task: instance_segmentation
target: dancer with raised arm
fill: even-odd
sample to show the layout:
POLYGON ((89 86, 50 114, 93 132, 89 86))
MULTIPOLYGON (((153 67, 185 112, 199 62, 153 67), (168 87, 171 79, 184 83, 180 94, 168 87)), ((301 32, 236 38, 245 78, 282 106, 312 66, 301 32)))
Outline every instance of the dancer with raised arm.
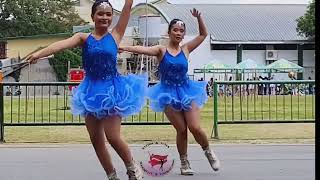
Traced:
POLYGON ((126 0, 119 21, 110 33, 109 28, 113 18, 113 10, 112 6, 108 0, 98 0, 93 4, 91 16, 95 25, 94 32, 90 33, 76 33, 70 38, 54 43, 43 49, 31 55, 26 59, 31 63, 35 63, 42 57, 59 52, 65 49, 82 46, 82 54, 83 64, 86 74, 85 78, 73 92, 71 107, 72 114, 79 114, 85 117, 85 123, 93 146, 100 162, 106 173, 109 180, 119 180, 105 143, 106 138, 123 161, 126 167, 129 180, 141 180, 143 177, 143 173, 139 165, 134 162, 132 155, 127 144, 120 136, 121 118, 126 117, 139 112, 144 105, 148 81, 147 75, 136 75, 130 74, 126 76, 120 75, 116 68, 118 48, 120 42, 124 34, 130 15, 133 0, 126 0))
POLYGON ((221 163, 210 147, 206 134, 200 126, 200 112, 199 108, 202 107, 207 100, 206 87, 206 81, 194 81, 189 79, 187 75, 188 69, 188 60, 189 54, 203 42, 207 35, 207 31, 200 12, 194 8, 191 12, 194 17, 197 18, 199 26, 199 35, 192 40, 180 46, 186 32, 186 27, 184 22, 179 19, 174 19, 170 22, 168 30, 169 40, 169 44, 166 46, 159 45, 150 47, 136 46, 132 46, 120 47, 120 52, 126 51, 148 55, 152 56, 156 56, 159 62, 160 81, 161 82, 149 88, 148 93, 148 97, 150 100, 150 105, 153 110, 159 112, 164 112, 169 120, 176 130, 177 134, 176 139, 177 148, 180 155, 181 165, 181 175, 192 175, 194 174, 187 157, 187 147, 188 143, 187 136, 187 128, 192 133, 195 139, 201 146, 213 170, 218 171, 221 163))

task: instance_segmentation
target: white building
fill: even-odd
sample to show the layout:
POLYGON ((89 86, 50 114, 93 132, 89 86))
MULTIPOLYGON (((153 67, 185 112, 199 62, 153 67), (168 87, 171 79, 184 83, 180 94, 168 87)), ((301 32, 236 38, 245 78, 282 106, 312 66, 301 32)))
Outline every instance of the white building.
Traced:
MULTIPOLYGON (((254 60, 261 64, 267 65, 276 60, 282 58, 286 59, 304 67, 303 79, 310 77, 314 80, 315 58, 315 43, 307 40, 307 38, 299 36, 296 30, 297 24, 296 19, 303 15, 306 11, 308 4, 303 3, 289 4, 268 4, 264 3, 244 4, 170 4, 164 0, 148 5, 147 11, 145 3, 137 4, 132 11, 131 21, 127 30, 127 39, 131 34, 132 38, 138 34, 134 31, 140 31, 140 35, 146 31, 145 26, 145 17, 142 22, 140 17, 146 14, 154 16, 160 16, 160 22, 156 24, 152 18, 148 21, 148 37, 152 36, 151 42, 155 39, 153 31, 158 32, 158 39, 163 38, 167 33, 168 24, 172 19, 177 18, 183 20, 186 24, 186 33, 185 41, 192 39, 198 34, 198 27, 196 19, 192 16, 189 10, 196 7, 201 12, 207 27, 209 34, 207 38, 190 56, 189 74, 193 74, 193 69, 199 68, 210 61, 215 59, 221 62, 234 65, 244 60, 249 58, 254 60), (273 55, 267 57, 268 52, 273 55), (136 33, 134 36, 132 32, 136 33)), ((278 79, 282 79, 288 75, 283 73, 282 78, 277 74, 278 79)))

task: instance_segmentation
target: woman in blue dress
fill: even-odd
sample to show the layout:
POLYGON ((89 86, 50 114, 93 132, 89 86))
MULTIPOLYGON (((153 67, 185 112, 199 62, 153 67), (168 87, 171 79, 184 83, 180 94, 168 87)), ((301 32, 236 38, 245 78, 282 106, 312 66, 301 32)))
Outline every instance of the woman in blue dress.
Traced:
POLYGON ((214 152, 210 149, 208 140, 206 135, 200 126, 200 113, 199 108, 202 107, 207 100, 206 87, 206 82, 202 81, 194 81, 189 79, 187 75, 188 69, 188 57, 191 52, 203 42, 207 35, 207 31, 200 12, 194 9, 191 12, 193 16, 197 18, 199 25, 199 35, 192 40, 180 46, 180 44, 184 37, 186 29, 184 22, 178 19, 175 19, 170 22, 168 30, 169 40, 167 47, 159 45, 150 47, 136 46, 119 47, 121 52, 126 51, 154 56, 156 56, 159 62, 160 83, 157 84, 149 88, 148 92, 148 96, 152 110, 159 112, 164 112, 169 120, 176 130, 177 134, 176 139, 177 148, 180 156, 181 164, 181 175, 193 175, 194 173, 190 166, 187 156, 187 128, 192 133, 195 139, 201 146, 213 170, 215 171, 219 170, 220 162, 214 152))
POLYGON ((54 43, 43 49, 29 56, 27 60, 32 63, 36 63, 38 59, 58 52, 71 47, 82 46, 82 53, 83 64, 86 74, 85 78, 73 92, 71 106, 71 110, 73 114, 85 117, 85 123, 93 146, 100 162, 110 180, 120 180, 118 178, 105 143, 105 137, 121 158, 126 166, 129 180, 139 180, 143 178, 143 173, 139 166, 133 160, 132 155, 126 142, 120 136, 121 118, 126 117, 139 112, 144 105, 144 99, 148 82, 147 75, 136 75, 130 74, 126 76, 120 75, 116 68, 117 60, 118 46, 124 34, 130 15, 133 0, 126 0, 119 21, 110 33, 108 30, 113 18, 113 9, 108 0, 97 0, 92 7, 92 18, 95 25, 94 33, 76 33, 70 38, 54 43))

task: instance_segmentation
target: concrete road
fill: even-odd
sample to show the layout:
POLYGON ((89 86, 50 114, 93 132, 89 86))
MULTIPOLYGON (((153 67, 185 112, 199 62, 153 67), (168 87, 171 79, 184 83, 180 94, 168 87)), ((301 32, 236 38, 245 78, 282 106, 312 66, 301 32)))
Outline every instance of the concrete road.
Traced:
MULTIPOLYGON (((145 180, 157 179, 174 180, 255 180, 315 180, 315 148, 314 144, 305 145, 293 145, 278 144, 274 145, 215 145, 214 148, 218 156, 221 160, 222 168, 218 173, 213 172, 202 151, 198 145, 189 145, 189 157, 192 168, 196 171, 196 175, 187 177, 179 175, 179 166, 178 155, 174 145, 169 145, 169 149, 164 150, 169 152, 175 162, 172 170, 167 175, 160 177, 153 177, 145 175, 145 180)), ((107 180, 91 145, 20 145, 0 144, 0 180, 107 180)), ((113 161, 120 177, 123 180, 127 179, 124 167, 121 160, 115 152, 111 150, 113 161)), ((140 162, 148 157, 143 149, 143 145, 130 145, 136 160, 140 162)), ((163 146, 154 147, 159 150, 163 150, 163 146)))

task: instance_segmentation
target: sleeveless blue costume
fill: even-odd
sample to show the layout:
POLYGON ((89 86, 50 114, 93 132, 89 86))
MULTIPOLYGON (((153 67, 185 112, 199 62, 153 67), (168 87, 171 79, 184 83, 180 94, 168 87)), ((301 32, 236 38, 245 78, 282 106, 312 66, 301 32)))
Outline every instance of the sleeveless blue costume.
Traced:
POLYGON ((147 91, 148 79, 147 74, 138 75, 130 74, 125 76, 119 74, 116 67, 117 63, 117 56, 118 48, 114 39, 110 33, 108 33, 99 40, 97 40, 90 34, 83 46, 82 56, 83 66, 86 74, 84 79, 76 89, 74 89, 71 104, 71 112, 75 115, 80 115, 84 117, 88 115, 92 115, 99 119, 101 119, 109 116, 118 115, 122 117, 126 117, 138 113, 142 109, 145 104, 145 96, 147 91))
POLYGON ((159 65, 160 83, 153 86, 148 89, 148 93, 147 95, 150 100, 150 106, 153 111, 159 112, 163 111, 169 104, 172 108, 177 111, 189 111, 192 107, 191 105, 193 101, 198 107, 202 107, 206 102, 208 98, 206 92, 206 86, 207 82, 203 81, 194 81, 189 79, 187 75, 188 69, 188 62, 186 57, 182 50, 179 54, 175 56, 171 55, 167 50, 164 56, 159 65))

